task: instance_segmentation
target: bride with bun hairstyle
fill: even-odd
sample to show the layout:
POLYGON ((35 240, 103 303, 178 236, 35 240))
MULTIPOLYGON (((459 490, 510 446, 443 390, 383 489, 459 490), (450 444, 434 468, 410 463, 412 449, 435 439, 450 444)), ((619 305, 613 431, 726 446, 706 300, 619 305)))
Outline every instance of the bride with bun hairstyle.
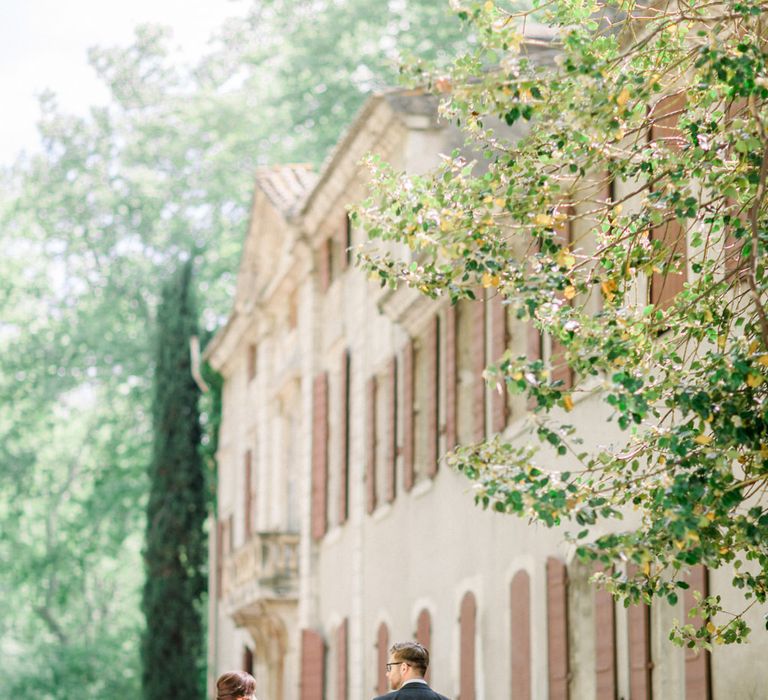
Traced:
POLYGON ((246 672, 242 671, 233 671, 222 674, 218 679, 216 685, 216 700, 256 700, 255 695, 256 684, 253 676, 246 672))

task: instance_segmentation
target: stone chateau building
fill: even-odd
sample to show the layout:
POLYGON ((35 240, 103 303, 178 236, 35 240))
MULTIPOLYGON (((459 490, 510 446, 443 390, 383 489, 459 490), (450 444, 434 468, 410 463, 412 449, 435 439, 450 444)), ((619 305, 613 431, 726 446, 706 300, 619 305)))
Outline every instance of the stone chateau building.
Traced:
MULTIPOLYGON (((412 173, 426 170, 462 141, 456 131, 436 121, 436 104, 430 97, 401 91, 371 97, 318 175, 305 166, 275 167, 258 172, 233 308, 227 323, 207 348, 206 356, 225 378, 218 464, 218 514, 212 526, 209 631, 209 684, 223 671, 243 667, 257 676, 259 700, 364 700, 387 690, 384 665, 392 641, 417 638, 431 650, 431 685, 458 700, 598 699, 715 700, 768 697, 762 621, 756 616, 752 645, 697 655, 673 647, 666 638, 673 618, 682 619, 693 599, 625 609, 587 584, 589 573, 574 559, 561 531, 540 528, 513 517, 483 512, 473 504, 472 483, 440 462, 451 446, 501 432, 524 439, 526 406, 485 385, 480 372, 509 346, 553 359, 558 349, 510 317, 493 296, 453 307, 406 290, 382 290, 352 265, 350 249, 362 240, 347 218, 345 206, 366 196, 366 171, 359 161, 369 151, 412 173)), ((594 392, 585 392, 573 414, 579 427, 595 426, 594 441, 605 441, 605 409, 594 392)), ((695 588, 728 594, 730 574, 699 569, 689 573, 695 588)))

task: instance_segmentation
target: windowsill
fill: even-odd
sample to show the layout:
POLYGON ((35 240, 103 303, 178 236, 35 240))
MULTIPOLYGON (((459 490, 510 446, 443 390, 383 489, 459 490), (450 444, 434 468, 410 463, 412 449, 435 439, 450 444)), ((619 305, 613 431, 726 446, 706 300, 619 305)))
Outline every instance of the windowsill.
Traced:
POLYGON ((377 522, 382 520, 386 518, 391 512, 393 508, 391 503, 384 503, 376 508, 371 515, 372 519, 377 522))
POLYGON ((416 482, 410 493, 411 496, 415 498, 419 498, 430 492, 433 488, 434 478, 424 477, 416 482))

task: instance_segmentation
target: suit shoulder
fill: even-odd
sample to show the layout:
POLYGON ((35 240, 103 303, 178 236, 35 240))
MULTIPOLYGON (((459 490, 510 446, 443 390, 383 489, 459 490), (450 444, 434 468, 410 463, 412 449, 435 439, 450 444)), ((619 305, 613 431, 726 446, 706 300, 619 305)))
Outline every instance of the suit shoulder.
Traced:
POLYGON ((397 697, 398 691, 393 691, 391 692, 381 696, 377 696, 372 700, 393 700, 397 697))

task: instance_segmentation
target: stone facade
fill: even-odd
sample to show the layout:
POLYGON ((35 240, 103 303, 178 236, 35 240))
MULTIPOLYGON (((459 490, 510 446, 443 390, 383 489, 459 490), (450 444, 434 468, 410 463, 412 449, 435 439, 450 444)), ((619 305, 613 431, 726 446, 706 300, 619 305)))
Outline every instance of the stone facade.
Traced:
MULTIPOLYGON (((759 618, 752 646, 695 656, 672 647, 665 637, 673 618, 682 618, 691 601, 626 610, 587 584, 590 573, 576 562, 560 531, 533 526, 515 518, 480 511, 473 503, 471 482, 442 465, 440 458, 452 445, 502 432, 524 440, 525 400, 511 400, 481 380, 481 370, 508 346, 552 358, 558 349, 509 317, 493 296, 452 307, 406 290, 382 290, 352 265, 349 250, 362 240, 349 224, 344 206, 366 196, 366 171, 359 161, 369 151, 410 172, 423 171, 461 142, 457 132, 436 122, 434 100, 418 94, 395 92, 370 99, 317 178, 304 167, 277 168, 259 173, 232 315, 205 353, 225 379, 219 455, 218 514, 211 528, 210 679, 230 668, 250 667, 257 678, 259 700, 363 699, 385 691, 384 667, 389 643, 416 637, 430 647, 432 685, 450 697, 471 700, 546 698, 755 698, 765 696, 759 618)), ((582 392, 572 421, 596 442, 605 442, 606 409, 594 389, 582 392)), ((691 583, 728 594, 727 573, 691 571, 691 583)))

